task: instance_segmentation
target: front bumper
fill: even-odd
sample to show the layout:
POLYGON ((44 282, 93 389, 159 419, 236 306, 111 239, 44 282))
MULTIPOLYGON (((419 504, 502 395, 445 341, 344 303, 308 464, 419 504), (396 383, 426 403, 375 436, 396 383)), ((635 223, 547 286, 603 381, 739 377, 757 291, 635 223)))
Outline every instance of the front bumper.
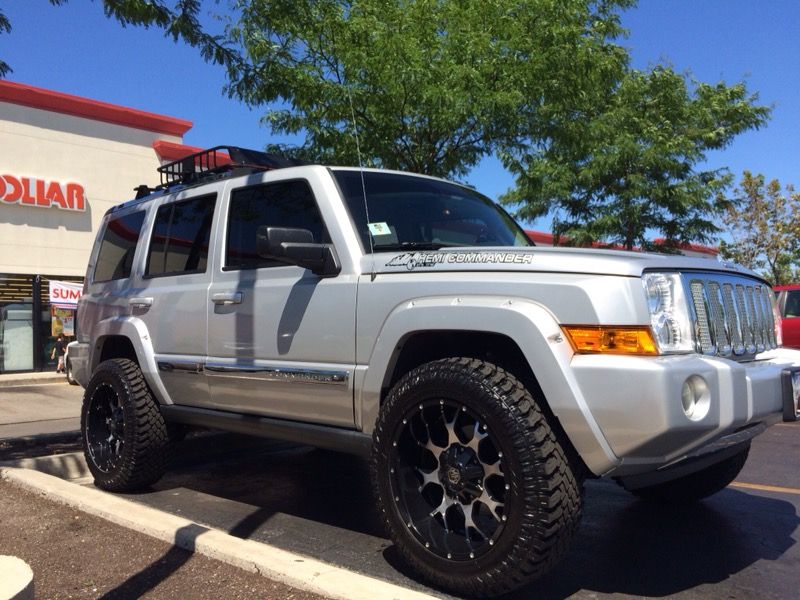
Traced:
MULTIPOLYGON (((718 442, 758 424, 768 426, 789 415, 785 373, 800 368, 800 350, 777 349, 757 356, 757 360, 741 363, 721 358, 696 355, 678 355, 653 358, 601 355, 578 355, 573 357, 572 368, 588 409, 619 462, 603 475, 628 476, 662 468, 703 452, 703 448, 715 449, 718 442), (701 381, 706 394, 702 411, 687 416, 682 399, 682 389, 688 380, 701 381)), ((793 414, 797 414, 797 394, 791 394, 793 414)))

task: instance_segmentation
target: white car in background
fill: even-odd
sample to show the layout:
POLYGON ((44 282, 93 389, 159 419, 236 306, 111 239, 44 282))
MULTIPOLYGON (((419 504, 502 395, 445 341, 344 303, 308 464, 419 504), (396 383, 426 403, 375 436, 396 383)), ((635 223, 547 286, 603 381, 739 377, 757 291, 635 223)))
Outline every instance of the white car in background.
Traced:
POLYGON ((77 341, 73 341, 67 345, 65 352, 64 359, 64 364, 67 381, 70 385, 78 385, 78 383, 75 379, 73 375, 73 370, 72 365, 70 359, 70 348, 77 345, 77 341))

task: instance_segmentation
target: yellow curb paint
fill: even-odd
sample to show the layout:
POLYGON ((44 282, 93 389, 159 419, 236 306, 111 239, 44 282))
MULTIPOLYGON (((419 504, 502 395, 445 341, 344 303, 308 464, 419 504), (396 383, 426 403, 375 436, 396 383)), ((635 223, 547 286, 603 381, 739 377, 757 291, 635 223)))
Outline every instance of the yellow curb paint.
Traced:
POLYGON ((733 482, 729 486, 738 488, 751 489, 761 491, 790 494, 800 495, 800 489, 756 484, 737 482, 733 482))

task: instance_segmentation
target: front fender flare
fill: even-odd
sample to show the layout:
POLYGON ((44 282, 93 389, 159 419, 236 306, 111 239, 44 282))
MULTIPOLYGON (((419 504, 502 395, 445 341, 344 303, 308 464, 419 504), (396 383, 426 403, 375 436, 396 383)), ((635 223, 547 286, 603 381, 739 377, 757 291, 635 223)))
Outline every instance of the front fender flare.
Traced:
POLYGON ((573 352, 552 313, 545 307, 528 299, 493 296, 459 297, 448 296, 413 299, 397 306, 384 321, 371 355, 357 399, 357 412, 362 430, 372 433, 380 407, 382 389, 387 385, 394 359, 403 340, 417 332, 439 330, 483 332, 503 335, 515 341, 523 353, 538 381, 550 408, 561 423, 575 448, 591 471, 599 476, 620 463, 590 411, 570 368, 573 352))

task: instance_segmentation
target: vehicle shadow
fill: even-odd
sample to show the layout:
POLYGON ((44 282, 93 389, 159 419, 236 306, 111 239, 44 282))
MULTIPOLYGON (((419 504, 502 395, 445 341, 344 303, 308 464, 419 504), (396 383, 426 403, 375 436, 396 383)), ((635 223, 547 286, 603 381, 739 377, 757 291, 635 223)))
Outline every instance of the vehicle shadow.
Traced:
POLYGON ((692 589, 705 584, 721 584, 730 588, 730 593, 716 588, 714 597, 738 597, 737 586, 730 578, 758 562, 779 560, 795 543, 793 536, 800 525, 800 519, 793 504, 783 500, 742 492, 730 487, 704 501, 685 507, 655 505, 635 498, 612 482, 588 482, 583 522, 570 552, 562 563, 538 582, 516 593, 505 596, 505 600, 534 598, 541 599, 564 599, 582 590, 594 594, 621 594, 646 597, 665 597, 692 589))
MULTIPOLYGON (((149 492, 135 496, 141 501, 226 531, 235 536, 257 540, 390 581, 408 585, 415 576, 404 568, 397 552, 384 534, 371 492, 367 462, 361 458, 321 450, 244 438, 242 447, 233 442, 229 451, 203 461, 194 448, 149 492)), ((792 502, 729 488, 704 501, 685 508, 658 506, 639 500, 609 481, 588 481, 583 521, 569 553, 562 563, 538 582, 508 596, 507 600, 567 598, 582 591, 588 597, 606 594, 658 597, 670 596, 706 584, 721 584, 720 592, 736 593, 731 577, 760 561, 776 561, 793 546, 800 519, 792 502)), ((225 435, 207 442, 218 452, 225 435)))

